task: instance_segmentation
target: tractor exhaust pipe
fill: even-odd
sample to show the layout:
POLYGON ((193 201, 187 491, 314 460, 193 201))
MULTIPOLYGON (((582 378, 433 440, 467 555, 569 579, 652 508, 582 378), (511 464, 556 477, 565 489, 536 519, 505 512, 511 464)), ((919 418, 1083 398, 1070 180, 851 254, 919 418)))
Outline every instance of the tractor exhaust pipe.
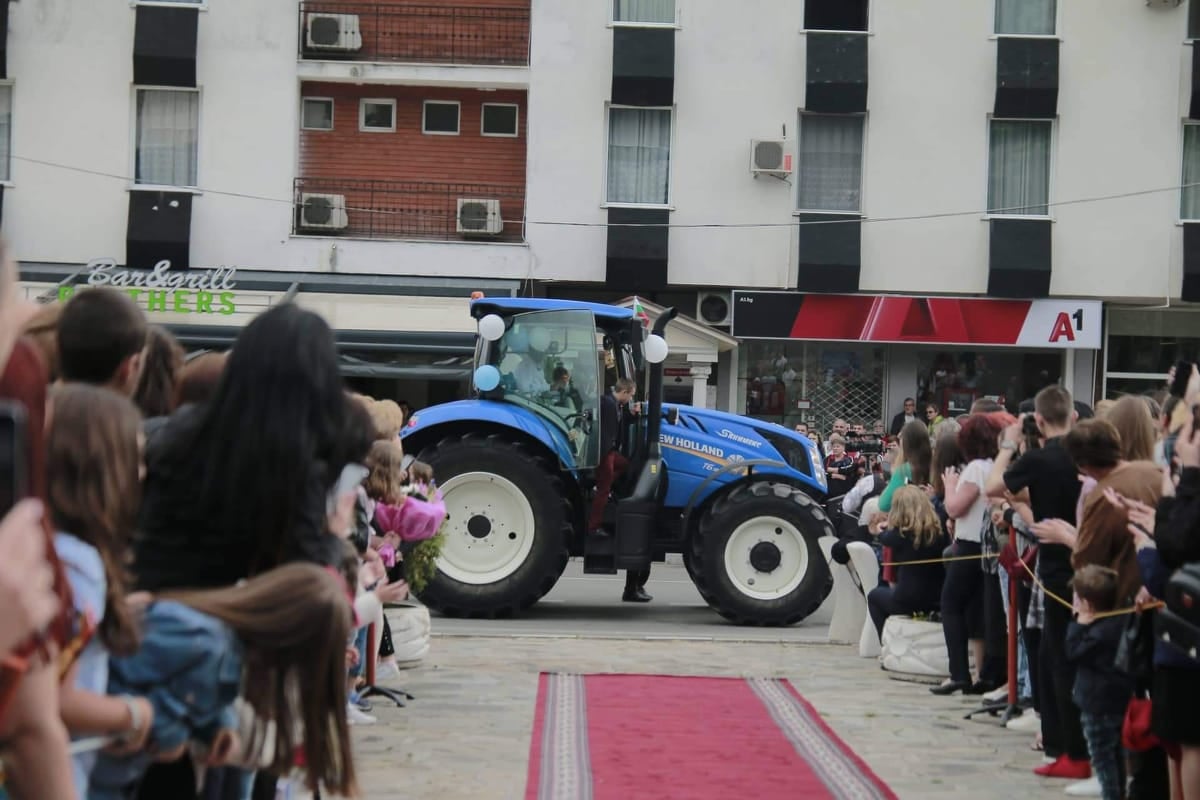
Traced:
MULTIPOLYGON (((649 378, 647 437, 647 457, 654 459, 660 458, 660 435, 662 416, 663 394, 663 377, 664 369, 663 362, 650 365, 649 378)), ((662 336, 666 327, 678 314, 677 308, 665 308, 661 315, 655 321, 650 333, 662 336)))

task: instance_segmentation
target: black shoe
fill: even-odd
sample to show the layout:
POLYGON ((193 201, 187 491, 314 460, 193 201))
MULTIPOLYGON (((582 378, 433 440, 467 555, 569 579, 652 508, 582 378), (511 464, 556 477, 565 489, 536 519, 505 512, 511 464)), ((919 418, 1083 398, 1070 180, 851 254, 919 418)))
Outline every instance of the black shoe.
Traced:
POLYGON ((639 587, 635 589, 626 589, 623 594, 622 599, 625 602, 646 603, 650 602, 653 598, 643 590, 645 589, 639 587))
POLYGON ((948 696, 960 691, 967 693, 972 685, 969 681, 952 681, 929 688, 929 690, 932 694, 940 696, 948 696))

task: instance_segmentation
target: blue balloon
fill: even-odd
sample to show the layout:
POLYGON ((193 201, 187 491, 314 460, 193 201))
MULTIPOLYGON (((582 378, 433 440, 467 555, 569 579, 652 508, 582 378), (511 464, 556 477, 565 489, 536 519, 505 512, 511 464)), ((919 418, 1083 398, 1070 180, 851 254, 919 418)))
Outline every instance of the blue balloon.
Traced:
POLYGON ((476 369, 474 376, 474 381, 476 388, 483 392, 487 392, 496 389, 500 382, 501 376, 500 372, 495 366, 489 365, 483 365, 476 369))

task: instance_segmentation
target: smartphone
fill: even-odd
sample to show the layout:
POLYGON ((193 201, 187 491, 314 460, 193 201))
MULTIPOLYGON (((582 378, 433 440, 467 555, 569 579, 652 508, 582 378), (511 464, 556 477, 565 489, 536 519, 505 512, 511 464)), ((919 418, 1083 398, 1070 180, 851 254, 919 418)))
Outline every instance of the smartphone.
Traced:
POLYGON ((351 492, 369 476, 370 470, 361 464, 351 463, 344 467, 337 481, 327 496, 327 513, 333 513, 337 506, 338 499, 347 493, 351 492))
POLYGON ((4 516, 19 500, 24 498, 28 492, 27 428, 27 418, 24 406, 10 401, 0 401, 0 517, 4 516))
POLYGON ((1173 378, 1169 388, 1169 394, 1180 398, 1184 398, 1186 393, 1188 384, 1191 379, 1195 363, 1187 361, 1180 361, 1176 364, 1173 378))

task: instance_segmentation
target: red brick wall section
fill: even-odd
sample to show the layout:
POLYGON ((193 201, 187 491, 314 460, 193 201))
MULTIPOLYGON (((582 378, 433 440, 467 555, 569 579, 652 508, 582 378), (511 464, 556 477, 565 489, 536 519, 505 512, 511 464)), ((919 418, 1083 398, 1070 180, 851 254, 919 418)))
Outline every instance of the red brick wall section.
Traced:
MULTIPOLYGON (((468 64, 523 65, 528 63, 529 41, 529 0, 473 0, 469 2, 445 2, 441 0, 383 0, 379 2, 353 2, 349 0, 305 0, 302 6, 304 13, 336 13, 357 15, 363 47, 351 56, 354 60, 468 64)), ((327 58, 329 53, 309 53, 310 58, 327 58)))
POLYGON ((332 83, 305 83, 300 95, 334 99, 334 129, 330 131, 301 130, 299 175, 304 190, 345 195, 350 225, 346 233, 356 235, 404 237, 412 236, 455 237, 456 200, 460 197, 499 198, 505 224, 502 239, 521 239, 526 175, 526 94, 520 91, 485 91, 404 86, 360 86, 332 83), (423 103, 426 99, 460 101, 460 132, 458 136, 422 134, 423 103), (483 103, 514 103, 519 105, 517 138, 481 136, 481 120, 483 103), (359 130, 360 100, 364 98, 396 100, 396 130, 392 132, 363 132, 359 130))

